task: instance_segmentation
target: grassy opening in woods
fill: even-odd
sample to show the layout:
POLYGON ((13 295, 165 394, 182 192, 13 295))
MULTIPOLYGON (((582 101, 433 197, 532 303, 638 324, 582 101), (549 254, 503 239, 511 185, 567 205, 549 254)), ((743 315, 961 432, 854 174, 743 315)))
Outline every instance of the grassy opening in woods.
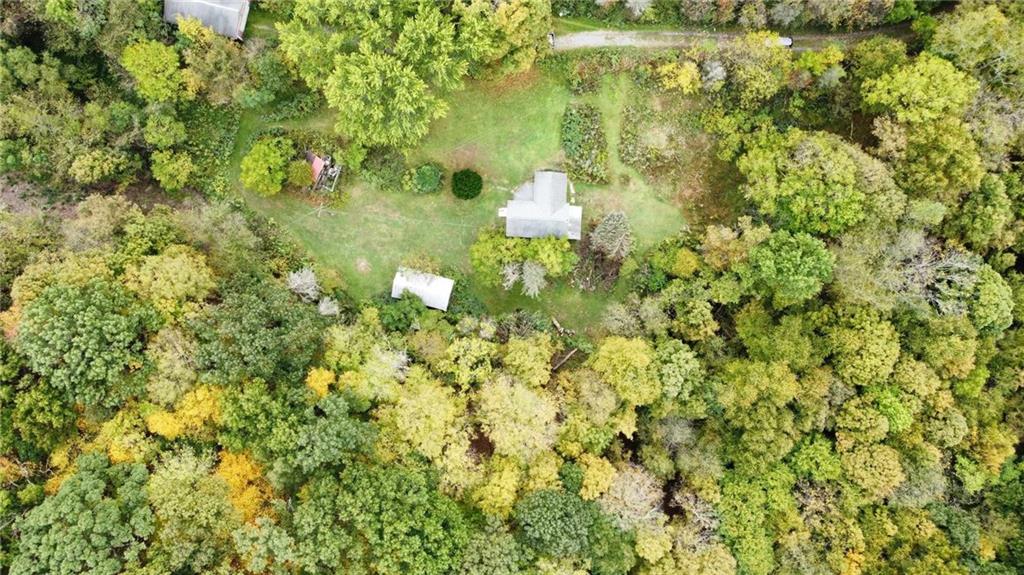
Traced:
MULTIPOLYGON (((268 199, 247 195, 247 203, 289 229, 322 265, 338 270, 355 297, 370 297, 388 289, 396 267, 405 260, 422 256, 469 273, 469 249, 481 228, 502 223, 496 214, 516 186, 530 178, 534 169, 560 166, 563 158, 560 141, 562 117, 571 101, 597 105, 609 143, 610 177, 607 185, 576 184, 578 199, 590 219, 612 211, 624 211, 633 223, 639 249, 646 249, 684 229, 691 219, 702 223, 703 214, 723 223, 734 216, 735 172, 715 158, 710 137, 699 130, 695 111, 680 138, 670 143, 682 147, 685 176, 664 186, 650 181, 618 156, 619 136, 627 106, 658 106, 659 98, 635 87, 627 71, 603 75, 595 92, 576 96, 552 71, 536 70, 499 81, 474 81, 452 97, 448 115, 432 124, 429 134, 407 156, 409 166, 436 161, 450 173, 470 166, 484 177, 484 193, 467 203, 445 194, 418 196, 396 187, 378 187, 357 177, 346 180, 338 205, 320 211, 314 198, 283 194, 268 199)), ((499 289, 472 289, 496 314, 520 308, 543 310, 572 328, 594 329, 614 291, 580 292, 567 285, 557 285, 538 301, 499 289)), ((304 118, 279 123, 282 127, 331 131, 333 112, 319 110, 304 118)), ((267 129, 255 115, 243 117, 241 140, 254 130, 267 129)), ((692 109, 694 104, 673 99, 674 105, 692 109)))

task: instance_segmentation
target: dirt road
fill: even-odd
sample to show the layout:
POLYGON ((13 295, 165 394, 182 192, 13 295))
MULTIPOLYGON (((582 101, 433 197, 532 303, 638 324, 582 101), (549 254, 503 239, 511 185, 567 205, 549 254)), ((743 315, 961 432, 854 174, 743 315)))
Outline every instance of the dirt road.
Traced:
MULTIPOLYGON (((553 51, 565 51, 578 49, 612 47, 659 48, 687 47, 707 42, 718 43, 727 42, 743 35, 742 31, 711 32, 707 31, 635 31, 596 30, 563 34, 554 36, 553 51)), ((798 34, 790 36, 793 41, 793 50, 798 51, 817 49, 832 43, 844 45, 854 43, 878 34, 882 34, 905 39, 912 34, 906 26, 890 26, 857 32, 810 34, 798 34)))

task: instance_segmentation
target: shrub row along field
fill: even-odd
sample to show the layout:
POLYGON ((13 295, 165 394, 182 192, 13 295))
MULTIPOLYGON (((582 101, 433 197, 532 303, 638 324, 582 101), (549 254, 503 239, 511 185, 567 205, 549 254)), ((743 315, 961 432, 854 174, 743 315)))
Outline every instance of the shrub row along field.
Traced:
POLYGON ((567 171, 571 178, 584 182, 598 184, 606 182, 608 175, 608 153, 606 140, 601 121, 600 113, 594 106, 586 104, 572 104, 566 110, 562 120, 561 139, 565 154, 567 171))

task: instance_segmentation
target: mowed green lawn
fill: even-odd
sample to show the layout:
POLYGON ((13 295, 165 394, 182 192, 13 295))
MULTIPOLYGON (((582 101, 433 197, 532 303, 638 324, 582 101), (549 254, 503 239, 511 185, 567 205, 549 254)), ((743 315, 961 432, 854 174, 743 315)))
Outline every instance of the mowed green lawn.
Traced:
MULTIPOLYGON (((508 199, 515 186, 529 178, 535 169, 558 166, 561 158, 559 131, 562 114, 572 95, 559 81, 540 72, 534 72, 497 83, 474 82, 452 97, 448 116, 436 122, 422 144, 409 155, 409 164, 436 160, 451 171, 470 167, 484 175, 484 193, 470 201, 454 198, 448 189, 431 196, 416 196, 399 190, 378 190, 360 180, 347 184, 343 205, 318 213, 309 200, 287 193, 269 199, 245 195, 254 208, 285 226, 323 265, 340 271, 352 296, 361 299, 386 291, 398 264, 424 256, 470 273, 469 250, 480 228, 501 223, 496 210, 508 199)), ((682 211, 671 202, 672 193, 658 193, 635 171, 622 165, 615 154, 622 106, 633 91, 627 75, 608 77, 598 93, 583 97, 600 105, 612 151, 612 179, 607 186, 576 185, 586 219, 596 219, 610 210, 622 210, 628 214, 641 249, 675 233, 684 227, 682 211)), ((614 294, 607 292, 582 293, 559 281, 534 300, 498 289, 475 285, 471 288, 495 314, 521 308, 538 309, 550 314, 566 327, 593 331, 614 294)), ((332 123, 319 118, 325 129, 332 123)))

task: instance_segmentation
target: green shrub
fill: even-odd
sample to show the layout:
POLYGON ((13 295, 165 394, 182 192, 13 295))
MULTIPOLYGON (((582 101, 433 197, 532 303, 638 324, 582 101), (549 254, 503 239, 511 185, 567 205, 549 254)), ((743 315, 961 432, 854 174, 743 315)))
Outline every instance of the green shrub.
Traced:
POLYGON ((311 166, 304 160, 300 159, 296 159, 288 164, 287 175, 288 184, 296 188, 304 188, 311 185, 313 182, 311 166))
POLYGON ((242 161, 240 179, 245 188, 259 195, 266 196, 274 195, 280 191, 288 174, 286 173, 289 159, 294 153, 294 143, 289 139, 281 137, 263 138, 257 141, 242 161))
POLYGON ((563 277, 572 271, 578 262, 578 256, 568 239, 552 237, 530 239, 506 237, 504 232, 496 227, 482 231, 470 249, 470 257, 475 276, 485 285, 496 286, 501 285, 506 291, 519 284, 523 293, 534 298, 548 285, 548 278, 563 277))
POLYGON ((405 159, 402 153, 390 148, 370 148, 367 152, 361 166, 360 171, 364 179, 373 186, 382 191, 389 191, 400 189, 403 184, 403 177, 406 171, 405 159))
POLYGON ((455 196, 462 199, 471 199, 477 197, 480 193, 482 189, 482 177, 475 171, 468 169, 464 169, 454 173, 452 179, 452 191, 455 196))
POLYGON ((291 16, 294 10, 296 1, 294 0, 261 0, 259 3, 260 8, 282 19, 286 19, 291 16))
POLYGON ((566 157, 567 171, 572 178, 592 183, 603 183, 607 181, 608 163, 608 155, 606 139, 601 124, 601 115, 596 107, 586 104, 571 104, 566 110, 562 123, 561 140, 566 157))
POLYGON ((151 156, 151 171, 153 176, 160 184, 163 189, 169 192, 174 192, 180 190, 187 184, 194 169, 194 165, 191 157, 188 152, 175 152, 163 150, 156 150, 151 156))
POLYGON ((674 143, 684 137, 686 117, 671 113, 656 111, 645 105, 629 105, 624 110, 620 126, 619 147, 619 155, 623 162, 649 177, 654 178, 665 177, 670 178, 678 175, 684 161, 680 150, 674 143))
POLYGON ((419 297, 408 292, 404 292, 398 300, 394 300, 388 293, 382 294, 378 307, 381 324, 384 328, 390 331, 407 331, 428 309, 419 297))
POLYGON ((407 191, 418 194, 429 194, 434 193, 440 190, 443 184, 444 176, 444 171, 442 167, 435 163, 426 163, 407 171, 403 179, 403 188, 407 191))
POLYGON ((189 185, 193 186, 209 197, 224 197, 232 187, 226 176, 228 172, 239 120, 239 111, 233 107, 217 107, 198 100, 181 112, 180 119, 187 129, 188 152, 192 159, 194 170, 191 175, 189 185))

